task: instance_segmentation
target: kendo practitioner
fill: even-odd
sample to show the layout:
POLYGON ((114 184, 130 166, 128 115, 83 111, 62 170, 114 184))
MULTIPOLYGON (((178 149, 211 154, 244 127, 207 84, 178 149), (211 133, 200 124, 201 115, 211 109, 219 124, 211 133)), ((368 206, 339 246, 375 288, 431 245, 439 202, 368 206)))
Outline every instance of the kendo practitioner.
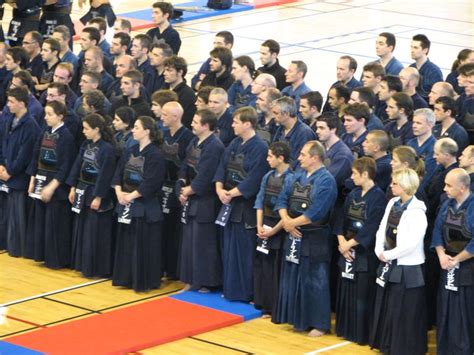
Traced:
POLYGON ((343 112, 345 133, 342 135, 341 139, 351 150, 356 159, 365 155, 363 145, 368 133, 367 127, 370 117, 370 111, 367 104, 353 103, 344 107, 343 112))
MULTIPOLYGON (((3 19, 4 13, 4 6, 5 0, 0 0, 0 21, 4 20, 3 19)), ((5 42, 5 38, 3 28, 4 27, 0 26, 0 42, 5 42)))
POLYGON ((375 303, 373 320, 370 331, 369 342, 372 348, 377 348, 383 353, 396 355, 415 354, 425 354, 427 350, 427 310, 425 290, 424 269, 425 254, 423 242, 427 226, 426 209, 425 204, 414 196, 419 186, 419 179, 417 173, 411 169, 403 168, 393 172, 391 186, 394 197, 389 201, 376 235, 375 253, 381 262, 377 270, 375 303))
POLYGON ((174 9, 172 4, 168 2, 162 2, 158 1, 152 4, 152 16, 153 20, 157 26, 147 31, 147 35, 151 37, 154 43, 161 43, 166 42, 172 49, 174 54, 177 55, 181 46, 181 41, 179 33, 172 26, 170 22, 173 16, 174 9))
POLYGON ((386 204, 385 192, 375 184, 377 166, 373 158, 363 157, 356 160, 353 164, 351 177, 356 187, 352 190, 346 198, 341 223, 336 224, 333 233, 337 235, 339 246, 339 277, 336 308, 336 334, 361 345, 368 343, 370 316, 373 309, 373 303, 375 292, 375 273, 377 265, 377 259, 373 251, 375 243, 375 235, 385 210, 386 204))
POLYGON ((21 46, 24 37, 27 32, 34 31, 38 31, 41 10, 41 6, 44 0, 17 0, 13 1, 7 0, 6 3, 13 7, 13 12, 6 38, 9 42, 10 47, 21 46))
POLYGON ((395 93, 388 99, 386 111, 389 121, 385 126, 384 129, 389 136, 390 141, 390 145, 392 149, 400 145, 406 145, 407 142, 414 137, 412 127, 413 100, 409 96, 403 93, 395 93))
POLYGON ((282 97, 282 96, 279 90, 275 88, 268 88, 258 94, 257 99, 256 106, 258 114, 258 125, 256 133, 269 144, 271 143, 276 132, 278 127, 275 118, 271 109, 272 102, 282 97))
POLYGON ((391 158, 388 153, 389 147, 389 138, 385 131, 376 129, 378 130, 373 130, 368 133, 363 143, 365 155, 374 158, 376 165, 376 173, 374 181, 376 185, 380 187, 385 192, 389 187, 391 180, 392 167, 391 166, 391 158))
POLYGON ((468 145, 470 146, 466 147, 459 158, 459 167, 460 167, 466 170, 466 171, 469 175, 471 179, 471 191, 474 191, 474 145, 468 145))
POLYGON ((223 226, 223 294, 226 299, 250 302, 253 298, 253 263, 256 244, 256 215, 253 208, 261 180, 268 169, 266 160, 268 149, 267 145, 255 132, 257 124, 257 113, 253 107, 244 107, 235 111, 233 115, 233 125, 234 131, 237 136, 226 149, 220 162, 214 178, 217 194, 223 205, 216 221, 219 224, 223 226))
POLYGON ((317 141, 310 141, 304 145, 299 156, 301 170, 295 173, 294 177, 286 183, 282 192, 279 196, 275 207, 279 212, 286 234, 284 245, 284 252, 276 315, 271 320, 276 323, 290 323, 296 330, 309 331, 309 336, 316 337, 321 336, 330 330, 331 309, 329 279, 330 274, 331 244, 331 232, 329 226, 329 216, 337 197, 337 186, 334 178, 323 165, 325 154, 324 146, 317 141))
MULTIPOLYGON (((116 20, 116 16, 110 3, 110 0, 90 0, 90 8, 88 12, 84 16, 80 18, 81 23, 85 25, 92 19, 96 17, 101 17, 105 19, 109 28, 113 28, 114 24, 116 20)), ((79 5, 81 9, 86 0, 79 0, 79 5)))
POLYGON ((27 250, 26 257, 39 261, 45 261, 45 265, 50 268, 57 269, 70 266, 71 254, 71 229, 72 215, 68 198, 69 188, 65 182, 77 153, 74 138, 65 124, 64 120, 67 114, 67 109, 64 103, 54 101, 46 103, 45 112, 45 119, 47 126, 38 138, 32 160, 27 172, 31 176, 28 191, 29 195, 33 200, 30 205, 27 233, 27 250))
POLYGON ((73 223, 72 246, 72 256, 71 265, 74 270, 81 271, 85 277, 108 277, 112 272, 113 241, 112 236, 112 215, 113 209, 111 189, 111 184, 115 169, 116 161, 115 142, 112 131, 105 119, 101 115, 93 113, 83 117, 83 132, 86 139, 82 144, 66 183, 71 187, 69 194, 69 200, 72 205, 72 211, 76 213, 73 223))
POLYGON ((445 190, 449 198, 441 207, 436 220, 433 233, 432 248, 435 248, 438 255, 440 265, 442 269, 438 292, 437 339, 437 353, 443 355, 448 354, 453 355, 470 354, 474 352, 474 243, 473 235, 474 225, 474 196, 470 190, 470 177, 466 171, 458 168, 450 171, 445 180, 445 190))
POLYGON ((214 133, 217 123, 217 116, 208 109, 197 110, 191 125, 195 136, 189 144, 186 150, 186 156, 181 166, 176 193, 184 209, 181 216, 182 230, 179 271, 179 279, 186 284, 184 290, 198 290, 202 292, 207 292, 211 289, 222 285, 222 265, 218 230, 215 221, 220 205, 214 187, 213 178, 225 148, 223 144, 214 133))
POLYGON ((267 158, 267 162, 272 169, 263 177, 254 207, 257 211, 257 245, 254 262, 254 304, 257 309, 261 309, 265 317, 269 317, 276 312, 279 288, 281 263, 281 257, 282 243, 285 235, 278 211, 274 210, 279 195, 285 184, 285 182, 293 178, 293 173, 290 168, 290 148, 288 142, 275 142, 270 145, 267 158))
POLYGON ((19 87, 8 90, 7 103, 10 114, 3 117, 2 124, 0 158, 0 189, 7 193, 6 212, 7 221, 6 226, 7 249, 10 256, 25 256, 26 250, 27 201, 26 196, 29 180, 27 169, 31 161, 35 144, 40 131, 36 122, 27 110, 27 106, 29 98, 27 89, 19 87))
POLYGON ((160 287, 161 277, 161 244, 163 216, 159 196, 164 179, 165 171, 165 161, 162 153, 159 148, 162 140, 153 118, 145 116, 139 116, 134 124, 133 135, 138 144, 127 150, 118 164, 113 182, 118 202, 116 209, 118 217, 118 223, 115 261, 112 280, 112 285, 132 288, 138 292, 160 287))
POLYGON ((162 187, 162 210, 164 214, 163 239, 162 257, 163 259, 163 270, 169 279, 177 279, 178 275, 177 270, 181 230, 180 226, 181 210, 181 205, 175 192, 175 186, 178 179, 180 165, 186 155, 186 149, 193 138, 192 132, 187 128, 182 125, 182 119, 184 112, 182 106, 177 102, 173 101, 165 104, 162 108, 162 114, 161 119, 164 125, 168 130, 164 132, 164 141, 162 148, 166 162, 165 167, 166 167, 165 180, 162 187))
POLYGON ((51 37, 56 27, 62 25, 66 26, 70 32, 70 46, 72 49, 72 38, 76 34, 73 22, 72 23, 71 16, 72 6, 73 0, 46 0, 42 6, 42 14, 40 20, 39 27, 38 31, 42 34, 44 39, 51 37))

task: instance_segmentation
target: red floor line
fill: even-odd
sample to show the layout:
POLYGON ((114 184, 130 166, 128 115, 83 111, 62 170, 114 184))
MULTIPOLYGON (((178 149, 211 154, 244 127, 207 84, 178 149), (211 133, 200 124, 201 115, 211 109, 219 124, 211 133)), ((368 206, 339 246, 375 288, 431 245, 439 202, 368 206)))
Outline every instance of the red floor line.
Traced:
POLYGON ((25 320, 18 318, 10 316, 7 315, 7 318, 17 321, 27 324, 42 328, 46 328, 45 326, 38 324, 25 320))

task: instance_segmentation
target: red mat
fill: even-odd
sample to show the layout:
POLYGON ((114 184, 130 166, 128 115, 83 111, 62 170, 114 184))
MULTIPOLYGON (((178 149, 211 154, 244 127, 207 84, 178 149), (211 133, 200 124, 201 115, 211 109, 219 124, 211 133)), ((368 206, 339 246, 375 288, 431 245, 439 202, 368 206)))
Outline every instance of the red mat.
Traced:
POLYGON ((140 350, 201 333, 243 322, 243 318, 241 317, 169 298, 164 298, 156 300, 75 321, 4 339, 7 342, 22 346, 49 354, 121 354, 140 350))

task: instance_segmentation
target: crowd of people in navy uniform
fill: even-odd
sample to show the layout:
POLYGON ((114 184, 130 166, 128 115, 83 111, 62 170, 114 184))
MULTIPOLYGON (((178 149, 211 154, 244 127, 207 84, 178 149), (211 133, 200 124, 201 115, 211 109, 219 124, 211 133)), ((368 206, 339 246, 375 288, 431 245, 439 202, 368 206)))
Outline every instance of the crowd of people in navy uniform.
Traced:
POLYGON ((232 54, 233 34, 227 31, 217 32, 210 55, 187 84, 187 60, 179 55, 182 39, 170 23, 174 6, 160 1, 151 5, 155 28, 131 38, 131 22, 116 17, 108 0, 94 0, 82 20, 86 26, 79 35, 80 53, 73 53, 71 45, 75 31, 70 16, 73 1, 16 0, 1 6, 14 6, 10 27, 0 43, 0 246, 11 256, 30 258, 54 269, 73 268, 87 277, 111 277, 113 285, 144 291, 160 287, 162 277, 185 282, 185 289, 206 292, 221 290, 227 300, 251 302, 275 323, 288 323, 314 337, 331 331, 331 312, 335 312, 337 336, 392 354, 424 354, 427 350, 427 331, 436 326, 438 354, 472 354, 474 350, 474 186, 474 50, 461 49, 447 78, 429 57, 431 41, 422 33, 411 39, 412 64, 406 67, 393 56, 397 38, 386 31, 376 37, 375 51, 378 59, 363 66, 360 81, 355 76, 359 63, 349 55, 340 56, 336 64, 337 79, 325 97, 306 85, 307 63, 294 59, 286 69, 278 61, 280 45, 269 38, 260 45, 260 68, 250 56, 232 54), (110 44, 107 40, 106 31, 115 31, 110 44))

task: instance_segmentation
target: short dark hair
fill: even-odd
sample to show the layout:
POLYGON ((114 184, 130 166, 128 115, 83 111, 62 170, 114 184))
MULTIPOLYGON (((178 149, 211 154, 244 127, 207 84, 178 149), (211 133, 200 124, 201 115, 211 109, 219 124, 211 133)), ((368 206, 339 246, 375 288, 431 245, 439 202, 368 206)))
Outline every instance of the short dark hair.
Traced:
POLYGON ((21 81, 22 85, 29 89, 28 90, 32 91, 34 88, 35 83, 34 82, 32 78, 32 76, 30 72, 26 70, 20 70, 20 71, 13 75, 13 77, 18 79, 21 81))
POLYGON ((120 42, 120 45, 123 46, 129 47, 131 42, 131 38, 129 34, 124 32, 118 32, 114 34, 113 38, 118 38, 120 42))
POLYGON ((366 127, 368 123, 370 118, 370 112, 369 107, 367 104, 363 103, 354 103, 347 105, 344 109, 344 115, 348 115, 352 116, 358 121, 362 120, 364 118, 366 127))
POLYGON ((194 114, 200 117, 200 124, 203 125, 208 125, 210 131, 214 131, 214 130, 217 125, 217 117, 215 113, 208 109, 200 109, 194 114))
POLYGON ((257 129, 257 122, 258 116, 256 111, 253 107, 249 106, 245 106, 238 109, 233 113, 233 117, 234 117, 238 116, 240 121, 244 123, 246 122, 250 122, 253 129, 257 129))
POLYGON ((269 39, 265 41, 260 45, 269 48, 269 50, 271 54, 275 53, 278 55, 280 52, 280 46, 278 42, 272 39, 269 39))
POLYGON ((447 96, 443 96, 438 98, 435 102, 435 104, 441 104, 443 110, 445 111, 450 110, 451 112, 451 117, 456 117, 458 112, 458 106, 456 102, 457 101, 452 98, 447 96))
POLYGON ((96 110, 101 111, 104 109, 105 105, 105 95, 99 90, 91 90, 91 91, 83 95, 83 100, 86 104, 95 108, 96 110))
POLYGON ((132 26, 130 21, 128 19, 122 18, 120 18, 116 20, 118 20, 120 21, 121 27, 122 29, 126 29, 130 31, 132 30, 132 26))
POLYGON ((231 50, 227 48, 223 47, 218 47, 211 50, 210 55, 212 57, 217 58, 221 61, 222 65, 226 65, 226 70, 230 71, 232 66, 232 62, 233 58, 231 50))
POLYGON ((376 62, 371 62, 363 66, 363 71, 367 71, 373 73, 375 77, 383 77, 385 74, 385 70, 383 66, 380 63, 376 62))
POLYGON ((93 27, 84 27, 82 31, 83 33, 87 33, 90 40, 92 41, 96 41, 96 45, 98 45, 100 42, 101 37, 100 32, 97 28, 93 27))
POLYGON ((44 44, 48 44, 50 47, 50 49, 53 53, 55 50, 58 54, 59 55, 60 50, 61 52, 61 47, 59 42, 55 39, 51 37, 50 37, 46 39, 45 39, 43 43, 44 44))
POLYGON ((338 83, 331 88, 332 90, 333 88, 336 92, 337 99, 338 98, 344 98, 344 99, 346 103, 348 102, 350 98, 351 90, 345 85, 341 83, 338 83))
POLYGON ((323 99, 322 95, 317 91, 311 91, 300 96, 300 99, 306 99, 311 107, 316 107, 320 113, 322 107, 323 99))
POLYGON ((39 46, 41 46, 43 42, 43 35, 37 31, 31 31, 26 34, 30 34, 33 40, 39 44, 39 46))
POLYGON ((399 110, 400 109, 404 109, 405 114, 407 117, 411 117, 413 113, 414 108, 413 101, 410 96, 406 94, 401 92, 397 92, 391 97, 395 102, 399 110))
POLYGON ((71 38, 71 33, 68 27, 64 25, 59 25, 54 28, 53 33, 60 33, 63 38, 65 41, 69 41, 71 38))
POLYGON ((130 107, 126 106, 121 106, 115 110, 115 115, 119 117, 127 126, 128 129, 132 127, 133 127, 134 124, 136 119, 136 115, 135 110, 130 107))
POLYGON ((293 60, 295 61, 291 61, 291 65, 292 64, 296 65, 297 69, 298 72, 302 72, 303 73, 303 77, 305 77, 307 73, 308 69, 306 63, 300 60, 293 60))
POLYGON ((186 77, 187 71, 187 64, 186 60, 182 57, 181 57, 174 55, 165 60, 164 63, 164 67, 168 67, 173 68, 178 72, 182 72, 182 78, 186 77))
POLYGON ((14 87, 16 88, 12 88, 7 91, 7 97, 12 97, 16 99, 16 100, 24 103, 25 107, 27 107, 29 100, 29 92, 27 88, 25 87, 14 87))
POLYGON ((62 83, 54 82, 53 82, 48 85, 48 89, 56 89, 59 95, 63 95, 67 96, 69 94, 70 90, 68 85, 62 83))
POLYGON ((275 157, 279 158, 277 157, 283 156, 284 160, 285 163, 289 163, 291 158, 291 149, 289 143, 285 141, 278 141, 270 144, 269 149, 275 157))
POLYGON ((10 55, 15 63, 16 63, 21 67, 19 68, 25 69, 29 60, 28 54, 24 48, 17 46, 7 49, 7 50, 6 54, 10 55))
POLYGON ((349 61, 349 69, 354 71, 354 72, 356 71, 358 66, 357 62, 353 57, 348 55, 343 55, 345 56, 342 56, 338 59, 344 59, 349 61))
POLYGON ((354 92, 358 92, 359 94, 359 100, 362 102, 366 103, 369 107, 369 108, 373 108, 375 105, 376 101, 376 97, 372 89, 371 89, 367 87, 358 87, 351 90, 354 92))
POLYGON ((168 20, 172 20, 171 19, 173 16, 174 9, 172 4, 167 2, 164 2, 158 1, 154 3, 153 3, 152 7, 160 9, 163 14, 168 14, 168 20))
POLYGON ((142 48, 146 48, 149 52, 150 51, 153 41, 151 37, 149 35, 145 34, 137 34, 133 39, 133 40, 137 40, 139 41, 142 48))
POLYGON ((394 34, 387 32, 383 32, 379 34, 379 36, 383 37, 387 40, 386 41, 387 46, 393 46, 393 50, 395 49, 396 43, 396 38, 394 34))
POLYGON ((387 82, 387 84, 389 91, 393 91, 400 92, 403 90, 403 85, 399 77, 398 76, 390 75, 385 75, 382 79, 381 81, 383 81, 387 82))
POLYGON ((372 180, 374 180, 376 176, 376 165, 375 160, 371 157, 364 156, 355 160, 352 165, 352 169, 356 170, 359 174, 363 174, 361 173, 366 172, 368 173, 368 177, 372 180))
POLYGON ((431 43, 427 36, 423 34, 418 34, 412 37, 413 42, 414 41, 419 41, 421 45, 422 49, 428 49, 428 53, 430 48, 431 43))
POLYGON ((45 107, 51 107, 56 115, 60 115, 63 116, 63 122, 67 115, 67 106, 63 103, 59 101, 50 101, 46 103, 45 107))
POLYGON ((151 98, 151 102, 157 102, 161 107, 165 105, 166 103, 174 101, 178 102, 178 96, 175 91, 168 89, 162 89, 153 93, 151 98))
POLYGON ((124 77, 130 78, 133 84, 140 83, 140 85, 143 81, 143 75, 140 71, 136 69, 132 69, 124 73, 123 76, 124 77))
POLYGON ((164 57, 170 57, 173 55, 173 51, 169 44, 165 43, 154 43, 151 48, 150 51, 151 51, 156 48, 161 49, 164 57))
POLYGON ((323 112, 317 119, 317 121, 325 122, 329 129, 336 129, 336 132, 338 132, 341 126, 341 121, 337 115, 333 112, 323 112))
POLYGON ((234 37, 232 33, 228 31, 220 31, 214 36, 217 37, 222 37, 224 40, 225 44, 229 44, 233 45, 234 43, 234 37))
POLYGON ((205 87, 200 87, 196 95, 196 96, 200 98, 207 104, 208 104, 209 97, 211 92, 214 88, 213 86, 203 86, 205 87))
POLYGON ((107 30, 107 23, 105 19, 101 17, 95 17, 88 21, 88 24, 97 24, 99 28, 99 31, 101 31, 105 34, 107 30))
POLYGON ((81 77, 86 76, 90 77, 91 78, 93 82, 96 82, 99 86, 101 82, 101 75, 98 73, 94 71, 87 70, 82 73, 81 77))

